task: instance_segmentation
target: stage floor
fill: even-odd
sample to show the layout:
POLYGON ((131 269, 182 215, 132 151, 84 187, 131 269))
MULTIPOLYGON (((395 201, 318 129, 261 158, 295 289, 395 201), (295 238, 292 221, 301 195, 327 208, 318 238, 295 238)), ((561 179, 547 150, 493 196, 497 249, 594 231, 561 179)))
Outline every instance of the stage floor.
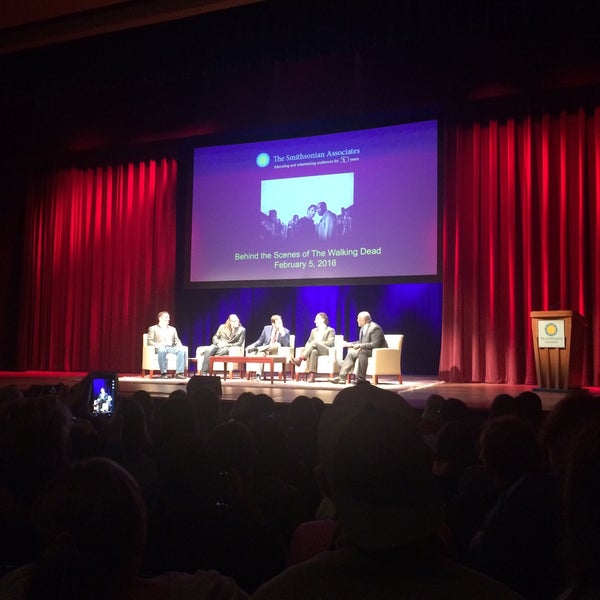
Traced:
MULTIPOLYGON (((415 409, 422 409, 428 396, 434 393, 439 394, 446 398, 455 397, 463 401, 471 408, 478 410, 487 410, 496 395, 503 393, 514 395, 533 390, 532 386, 522 385, 473 383, 467 384, 447 383, 439 380, 434 376, 417 376, 405 375, 401 386, 392 378, 380 380, 379 387, 401 394, 415 409)), ((290 403, 297 395, 307 395, 319 397, 327 404, 331 403, 343 386, 329 383, 326 378, 320 378, 313 384, 288 378, 286 383, 275 379, 272 386, 269 381, 258 381, 235 378, 221 381, 223 402, 234 402, 243 391, 264 392, 270 395, 276 403, 290 403)), ((24 392, 33 386, 44 385, 63 384, 69 387, 80 381, 87 373, 68 372, 40 372, 32 371, 10 372, 0 372, 0 386, 12 384, 16 385, 24 392)), ((143 377, 139 374, 119 374, 119 390, 121 395, 129 396, 139 389, 145 390, 156 397, 166 397, 175 389, 185 389, 188 380, 166 379, 143 377)), ((537 392, 541 397, 544 410, 550 410, 565 394, 561 392, 537 392)), ((589 388, 592 393, 600 395, 600 388, 589 388)))

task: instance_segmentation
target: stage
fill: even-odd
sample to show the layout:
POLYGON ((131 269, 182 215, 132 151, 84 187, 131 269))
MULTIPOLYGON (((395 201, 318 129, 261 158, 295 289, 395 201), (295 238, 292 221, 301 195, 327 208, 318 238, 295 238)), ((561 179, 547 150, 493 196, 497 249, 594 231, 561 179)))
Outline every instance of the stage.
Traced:
MULTIPOLYGON (((435 393, 447 398, 458 398, 475 410, 487 410, 496 395, 503 393, 516 395, 524 391, 532 391, 534 386, 526 385, 471 383, 458 384, 441 381, 434 376, 417 376, 405 375, 401 384, 392 378, 381 378, 378 387, 400 394, 416 409, 422 409, 428 396, 435 393)), ((249 391, 256 393, 261 392, 269 394, 277 404, 290 403, 297 395, 306 395, 319 397, 327 404, 331 403, 337 394, 345 386, 329 383, 325 377, 318 378, 316 383, 312 384, 302 381, 296 381, 289 376, 286 383, 275 378, 272 386, 270 380, 260 381, 235 378, 225 380, 221 378, 222 400, 229 403, 234 402, 242 392, 249 391)), ((69 388, 78 382, 87 374, 83 372, 50 372, 28 371, 12 372, 2 371, 0 375, 0 386, 13 384, 24 392, 35 386, 63 384, 69 388)), ((141 389, 158 398, 166 398, 172 391, 186 388, 187 379, 166 379, 143 377, 139 374, 119 374, 119 393, 126 398, 141 389)), ((543 410, 548 411, 564 396, 564 392, 545 392, 537 392, 542 400, 543 410)), ((600 395, 600 388, 589 388, 590 392, 600 395)))

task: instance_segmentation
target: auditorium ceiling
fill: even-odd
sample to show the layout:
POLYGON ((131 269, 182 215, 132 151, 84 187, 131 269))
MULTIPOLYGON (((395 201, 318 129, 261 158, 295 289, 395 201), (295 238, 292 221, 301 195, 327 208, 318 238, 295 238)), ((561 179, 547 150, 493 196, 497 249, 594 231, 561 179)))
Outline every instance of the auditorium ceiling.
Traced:
POLYGON ((212 12, 261 1, 262 0, 147 0, 143 2, 132 0, 45 0, 41 2, 35 2, 19 0, 3 0, 0 10, 0 53, 10 53, 57 43, 183 19, 212 12))
POLYGON ((333 128, 338 123, 364 125, 364 115, 374 115, 382 121, 415 116, 423 108, 435 110, 503 98, 525 98, 528 103, 566 90, 597 89, 600 84, 600 46, 597 33, 600 5, 596 0, 543 1, 539 0, 375 0, 357 2, 346 0, 46 0, 42 2, 3 0, 0 9, 0 110, 11 117, 0 122, 0 135, 21 151, 36 147, 44 152, 77 151, 86 148, 107 148, 237 130, 285 133, 307 126, 333 128))

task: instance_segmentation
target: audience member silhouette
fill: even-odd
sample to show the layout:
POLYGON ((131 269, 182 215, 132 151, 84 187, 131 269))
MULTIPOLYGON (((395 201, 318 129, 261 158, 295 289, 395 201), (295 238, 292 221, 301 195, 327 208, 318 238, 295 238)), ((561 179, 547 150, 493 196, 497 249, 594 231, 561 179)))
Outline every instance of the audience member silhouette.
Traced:
POLYGON ((35 398, 24 398, 17 401, 5 402, 0 408, 0 574, 37 558, 40 551, 40 544, 31 521, 31 510, 41 491, 56 474, 67 467, 70 459, 70 431, 72 420, 70 411, 57 397, 47 396, 35 398))
POLYGON ((294 530, 299 523, 312 518, 313 514, 307 509, 302 487, 306 485, 306 474, 301 464, 294 457, 289 449, 283 428, 277 418, 266 417, 255 423, 253 430, 256 452, 254 468, 254 495, 261 520, 277 528, 288 542, 294 530))
POLYGON ((514 416, 506 415, 489 421, 483 428, 480 438, 480 455, 484 466, 490 474, 496 488, 505 489, 525 474, 539 470, 542 466, 541 450, 534 434, 524 421, 514 416))
POLYGON ((153 452, 152 440, 146 424, 146 417, 142 407, 133 397, 120 399, 120 409, 121 423, 119 447, 115 460, 121 464, 136 481, 140 489, 148 510, 155 511, 159 500, 160 479, 156 462, 153 452))
POLYGON ((98 427, 93 423, 89 417, 83 418, 74 418, 70 432, 71 452, 72 460, 76 460, 98 456, 103 456, 106 450, 104 440, 98 427))
POLYGON ((313 518, 321 501, 322 494, 315 475, 315 470, 319 462, 318 453, 318 428, 320 419, 326 405, 321 399, 314 397, 298 396, 289 405, 285 419, 285 432, 288 448, 297 462, 298 470, 298 475, 302 478, 302 482, 298 482, 300 492, 303 497, 306 510, 313 518))
POLYGON ((121 410, 120 408, 121 425, 120 444, 123 457, 125 461, 135 460, 141 456, 146 455, 151 447, 152 441, 147 426, 145 413, 142 407, 135 398, 125 398, 120 400, 121 410))
POLYGON ((528 425, 516 417, 508 415, 489 420, 484 424, 480 437, 480 457, 483 464, 465 470, 456 495, 447 505, 446 516, 447 522, 453 534, 459 559, 464 559, 469 543, 477 531, 483 527, 486 514, 493 508, 501 495, 513 484, 526 474, 539 470, 542 466, 541 452, 534 433, 528 425))
POLYGON ((215 390, 205 387, 199 387, 192 390, 188 390, 188 397, 193 410, 197 435, 205 443, 213 429, 223 421, 220 398, 215 390))
POLYGON ((213 474, 213 486, 212 491, 215 495, 210 499, 227 507, 234 513, 251 517, 257 516, 257 512, 251 493, 254 480, 254 471, 256 452, 253 433, 244 423, 236 421, 230 421, 216 427, 209 437, 207 446, 209 458, 213 474))
POLYGON ((314 469, 318 463, 318 429, 320 418, 325 406, 322 399, 300 395, 293 399, 288 408, 285 420, 285 428, 288 445, 295 457, 310 469, 314 469))
POLYGON ((154 440, 156 428, 156 414, 159 401, 157 401, 147 390, 137 390, 132 394, 132 398, 139 403, 143 410, 145 415, 146 423, 151 439, 154 440))
POLYGON ((240 422, 252 429, 253 425, 261 419, 273 415, 275 408, 275 404, 273 400, 269 395, 262 393, 243 392, 237 399, 231 411, 231 418, 236 421, 240 422))
POLYGON ((554 471, 560 475, 564 472, 565 464, 570 452, 575 437, 581 428, 589 421, 600 417, 600 400, 583 390, 570 393, 559 401, 553 408, 545 419, 540 432, 542 446, 546 454, 547 460, 554 471))
POLYGON ((445 398, 438 394, 432 394, 427 397, 423 411, 421 415, 420 426, 421 431, 425 436, 431 434, 437 434, 442 424, 442 410, 445 403, 445 398))
POLYGON ((465 403, 461 399, 451 397, 446 399, 442 405, 440 411, 440 423, 442 424, 453 421, 471 422, 472 418, 471 412, 465 403))
POLYGON ((488 419, 492 419, 506 415, 514 415, 516 406, 515 398, 511 395, 506 393, 501 393, 494 397, 488 411, 488 419))
POLYGON ((258 599, 343 598, 347 600, 371 598, 467 598, 506 599, 519 597, 501 584, 446 560, 438 554, 436 534, 442 523, 442 506, 431 471, 431 455, 420 434, 413 410, 395 394, 374 386, 356 386, 342 391, 322 416, 319 431, 319 442, 322 470, 330 485, 330 493, 338 514, 341 535, 334 550, 321 553, 311 559, 293 566, 261 587, 253 597, 258 599))
POLYGON ((439 486, 444 503, 449 502, 457 492, 460 481, 466 468, 474 465, 477 461, 474 438, 471 425, 461 421, 451 421, 444 424, 439 431, 435 445, 433 467, 433 473, 439 486))
POLYGON ((176 390, 161 404, 158 411, 154 444, 155 456, 161 482, 161 502, 165 510, 186 513, 199 503, 205 501, 205 488, 208 469, 205 447, 197 435, 195 426, 194 411, 185 390, 176 390))
POLYGON ((565 508, 565 539, 564 550, 569 586, 559 600, 591 600, 600 597, 600 420, 592 419, 577 433, 565 464, 564 502, 565 508))
POLYGON ((146 538, 146 520, 145 507, 137 484, 123 468, 108 459, 92 458, 76 464, 55 479, 43 495, 38 509, 38 520, 46 544, 44 553, 36 562, 12 572, 0 581, 0 596, 30 600, 59 598, 63 600, 86 600, 111 598, 117 600, 149 600, 158 598, 180 600, 188 598, 223 599, 247 598, 246 594, 231 581, 214 571, 198 571, 194 573, 173 572, 150 578, 141 578, 139 574, 146 538))
POLYGON ((0 407, 6 403, 15 401, 19 401, 23 399, 23 394, 21 390, 15 385, 8 385, 0 387, 0 407))
POLYGON ((560 400, 546 417, 541 433, 542 446, 551 470, 538 470, 525 474, 503 493, 494 507, 487 515, 483 527, 472 540, 469 553, 469 564, 506 583, 526 597, 536 600, 555 597, 565 586, 564 574, 559 557, 559 544, 562 534, 562 480, 567 460, 577 433, 589 420, 600 417, 600 402, 587 393, 581 392, 571 394, 560 400))
POLYGON ((206 501, 164 513, 155 530, 152 545, 152 566, 154 571, 172 570, 187 571, 196 568, 213 568, 235 580, 242 589, 250 593, 285 567, 286 542, 278 530, 261 519, 254 493, 254 470, 255 450, 252 432, 242 423, 230 421, 217 426, 209 436, 207 446, 210 470, 205 486, 206 501))
POLYGON ((543 409, 541 399, 539 395, 531 391, 526 391, 519 394, 515 397, 515 414, 531 426, 535 432, 539 432, 543 419, 543 409))

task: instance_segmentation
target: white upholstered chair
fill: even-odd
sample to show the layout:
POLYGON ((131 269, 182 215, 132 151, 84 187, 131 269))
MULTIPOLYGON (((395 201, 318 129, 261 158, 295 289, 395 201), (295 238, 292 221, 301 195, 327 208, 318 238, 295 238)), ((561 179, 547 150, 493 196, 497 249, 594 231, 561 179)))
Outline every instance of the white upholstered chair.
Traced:
MULTIPOLYGON (((142 373, 144 376, 147 371, 152 378, 154 371, 161 372, 158 363, 158 357, 155 346, 148 346, 147 341, 148 333, 143 333, 142 360, 142 373)), ((176 371, 176 356, 173 354, 167 354, 167 371, 176 371)), ((182 346, 185 354, 184 359, 184 369, 187 374, 188 368, 188 346, 182 346)))
MULTIPOLYGON (((335 338, 334 346, 329 349, 329 354, 325 355, 319 356, 317 360, 317 375, 322 374, 332 377, 338 373, 340 369, 340 365, 343 359, 343 343, 344 339, 343 335, 336 335, 335 338)), ((300 376, 306 373, 306 361, 303 361, 300 366, 295 366, 295 379, 298 380, 300 376)), ((304 347, 300 347, 295 349, 295 357, 299 358, 302 354, 304 347)))
MULTIPOLYGON (((213 374, 220 371, 224 373, 225 363, 227 366, 228 372, 228 376, 231 380, 233 377, 233 373, 235 370, 239 370, 239 363, 231 362, 228 357, 227 361, 215 361, 213 365, 213 374)), ((205 352, 210 346, 199 346, 196 350, 197 372, 200 373, 203 362, 205 352)), ((229 357, 244 356, 244 347, 233 346, 229 348, 229 357)))
MULTIPOLYGON (((378 385, 379 376, 384 375, 392 375, 397 377, 398 383, 402 384, 401 357, 403 341, 403 334, 385 334, 385 338, 389 348, 377 348, 373 349, 372 356, 368 358, 367 376, 372 376, 373 384, 378 385)), ((357 363, 355 365, 354 374, 356 373, 357 363)))

